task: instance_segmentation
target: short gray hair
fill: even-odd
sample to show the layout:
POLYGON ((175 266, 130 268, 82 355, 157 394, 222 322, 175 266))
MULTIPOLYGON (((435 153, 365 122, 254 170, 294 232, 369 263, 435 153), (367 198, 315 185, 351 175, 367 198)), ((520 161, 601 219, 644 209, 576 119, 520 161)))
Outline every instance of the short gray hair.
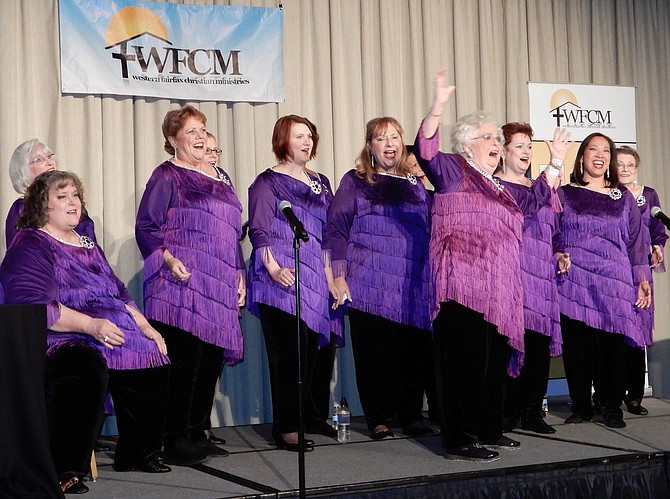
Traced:
POLYGON ((9 174, 14 188, 19 194, 23 195, 33 180, 29 165, 31 153, 37 145, 42 145, 47 151, 51 152, 50 148, 36 138, 24 142, 15 149, 12 155, 9 165, 9 174))
POLYGON ((499 123, 492 114, 486 111, 480 110, 461 117, 454 125, 451 132, 452 152, 463 155, 465 152, 465 146, 469 145, 475 138, 475 132, 484 126, 490 125, 495 128, 499 137, 502 137, 502 130, 499 123))

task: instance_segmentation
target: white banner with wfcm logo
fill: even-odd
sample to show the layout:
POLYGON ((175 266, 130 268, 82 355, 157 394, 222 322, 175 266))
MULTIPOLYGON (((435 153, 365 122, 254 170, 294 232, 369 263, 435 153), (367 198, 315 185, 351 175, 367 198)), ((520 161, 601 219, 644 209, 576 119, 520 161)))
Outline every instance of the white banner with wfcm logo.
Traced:
POLYGON ((185 100, 219 101, 281 102, 285 97, 283 71, 283 11, 278 8, 191 5, 125 0, 59 0, 61 65, 61 91, 66 94, 102 94, 155 97, 185 100))
POLYGON ((598 132, 608 136, 616 143, 636 143, 635 86, 610 86, 590 84, 574 84, 534 83, 529 84, 530 112, 530 121, 535 133, 533 140, 551 140, 556 127, 567 128, 571 133, 572 140, 581 141, 591 133, 598 132))

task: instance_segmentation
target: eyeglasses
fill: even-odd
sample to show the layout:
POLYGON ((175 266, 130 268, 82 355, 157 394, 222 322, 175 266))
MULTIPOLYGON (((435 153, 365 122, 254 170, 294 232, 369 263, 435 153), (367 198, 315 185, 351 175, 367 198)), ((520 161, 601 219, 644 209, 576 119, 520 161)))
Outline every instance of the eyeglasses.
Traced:
POLYGON ((54 158, 55 157, 55 153, 51 152, 47 154, 42 156, 39 155, 34 157, 28 164, 30 165, 34 164, 39 165, 54 158))
POLYGON ((387 136, 385 133, 374 138, 375 141, 379 143, 385 142, 387 139, 393 141, 400 139, 400 135, 398 134, 392 134, 387 136))
POLYGON ((209 154, 207 155, 214 153, 217 155, 221 155, 222 154, 222 150, 219 148, 206 148, 206 154, 209 154))
POLYGON ((638 167, 637 166, 635 163, 624 163, 618 162, 617 164, 617 168, 621 170, 627 169, 628 170, 633 170, 638 167))
POLYGON ((491 134, 483 134, 485 135, 475 137, 471 140, 482 139, 486 141, 494 141, 500 143, 502 143, 502 138, 499 136, 491 134))

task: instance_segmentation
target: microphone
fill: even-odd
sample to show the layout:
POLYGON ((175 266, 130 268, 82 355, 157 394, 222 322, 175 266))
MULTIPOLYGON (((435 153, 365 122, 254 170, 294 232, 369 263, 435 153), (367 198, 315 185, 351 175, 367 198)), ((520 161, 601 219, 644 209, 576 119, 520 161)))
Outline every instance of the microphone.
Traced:
POLYGON ((669 217, 661 211, 660 207, 656 206, 655 206, 651 208, 651 215, 661 221, 666 228, 666 229, 670 229, 670 217, 669 217))
POLYGON ((306 242, 309 240, 309 236, 302 223, 295 214, 289 201, 284 200, 279 203, 279 209, 283 214, 286 218, 289 224, 294 232, 296 238, 306 242))

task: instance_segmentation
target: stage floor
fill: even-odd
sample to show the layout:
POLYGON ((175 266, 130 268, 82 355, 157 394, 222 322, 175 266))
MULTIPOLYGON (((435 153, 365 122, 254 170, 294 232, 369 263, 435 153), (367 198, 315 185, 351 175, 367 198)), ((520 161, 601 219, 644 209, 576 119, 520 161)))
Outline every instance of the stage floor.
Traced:
MULTIPOLYGON (((376 442, 369 438, 362 418, 353 418, 351 444, 341 444, 320 435, 309 435, 316 443, 315 451, 305 454, 305 482, 308 496, 363 496, 376 489, 380 497, 433 497, 432 493, 401 492, 418 486, 464 478, 507 476, 526 470, 575 469, 587 463, 621 463, 625 466, 634 466, 656 456, 667 456, 670 451, 670 400, 647 398, 643 403, 649 410, 649 416, 634 416, 624 411, 627 427, 622 429, 608 429, 597 415, 593 422, 567 426, 562 422, 570 414, 567 405, 551 406, 546 421, 558 430, 554 435, 544 436, 518 430, 509 435, 521 441, 521 448, 514 450, 500 450, 500 460, 492 463, 476 463, 445 459, 437 428, 435 434, 418 438, 405 437, 399 428, 395 429, 396 439, 376 442)), ((298 454, 276 449, 271 443, 269 424, 214 429, 215 434, 227 440, 225 447, 232 454, 224 458, 215 458, 193 468, 174 467, 171 473, 156 475, 132 472, 116 473, 112 468, 111 453, 97 453, 99 479, 94 483, 88 482, 90 498, 152 498, 161 499, 176 498, 289 497, 298 496, 298 454)))

